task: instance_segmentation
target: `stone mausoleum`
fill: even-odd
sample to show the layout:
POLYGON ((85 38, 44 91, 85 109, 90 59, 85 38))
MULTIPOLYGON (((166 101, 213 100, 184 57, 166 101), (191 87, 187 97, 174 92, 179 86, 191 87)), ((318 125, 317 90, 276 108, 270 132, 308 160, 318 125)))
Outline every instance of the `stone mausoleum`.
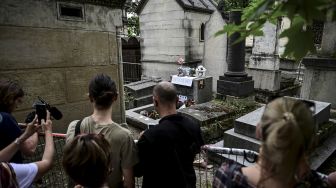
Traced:
MULTIPOLYGON (((161 77, 165 80, 170 80, 170 76, 177 73, 178 64, 177 59, 182 56, 185 60, 185 66, 194 67, 201 64, 205 66, 208 72, 216 79, 226 71, 226 35, 215 37, 214 34, 224 26, 225 22, 221 14, 217 9, 217 4, 210 0, 142 0, 138 6, 136 12, 138 13, 140 21, 141 61, 144 75, 150 77, 161 77)), ((216 89, 216 81, 213 81, 212 89, 216 89)))
MULTIPOLYGON (((122 8, 125 0, 80 0, 64 1, 50 0, 46 1, 34 0, 2 0, 0 4, 0 74, 1 79, 17 80, 24 88, 26 95, 23 104, 13 114, 21 123, 32 109, 33 103, 39 95, 51 104, 56 106, 62 111, 64 116, 61 121, 54 121, 54 132, 64 132, 70 121, 82 118, 90 114, 92 110, 88 97, 88 83, 91 78, 98 73, 105 73, 109 75, 115 80, 119 90, 123 88, 121 79, 119 54, 120 42, 118 32, 122 26, 122 8)), ((119 96, 113 107, 113 119, 117 122, 122 122, 124 118, 124 110, 121 102, 123 94, 119 96)))

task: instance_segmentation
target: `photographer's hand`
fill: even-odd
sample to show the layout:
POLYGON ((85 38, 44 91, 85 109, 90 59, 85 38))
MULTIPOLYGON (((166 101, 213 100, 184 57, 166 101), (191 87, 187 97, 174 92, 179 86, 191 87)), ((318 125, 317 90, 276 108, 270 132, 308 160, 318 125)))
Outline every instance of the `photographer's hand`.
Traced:
POLYGON ((52 122, 50 118, 50 113, 47 109, 47 113, 46 120, 42 119, 41 122, 41 123, 44 128, 45 133, 50 132, 48 133, 52 133, 52 122))
POLYGON ((28 124, 26 129, 24 133, 19 137, 21 138, 22 136, 22 140, 23 141, 19 142, 23 144, 20 144, 20 149, 22 153, 26 156, 32 156, 35 152, 37 146, 38 140, 38 136, 37 131, 41 126, 37 124, 38 118, 36 115, 33 120, 33 121, 28 124))
POLYGON ((44 152, 42 158, 42 160, 37 162, 36 163, 38 167, 38 172, 35 178, 35 180, 36 180, 40 178, 51 168, 53 160, 54 152, 55 152, 53 139, 52 130, 52 122, 50 119, 50 113, 48 110, 47 113, 46 120, 42 119, 41 122, 45 132, 45 145, 44 152))
POLYGON ((37 120, 37 116, 35 116, 34 120, 30 123, 27 126, 24 133, 22 134, 13 142, 5 148, 0 151, 0 161, 9 161, 13 156, 19 149, 25 154, 29 154, 34 153, 36 146, 34 147, 35 141, 37 144, 37 134, 36 132, 40 126, 36 124, 35 124, 37 120))
POLYGON ((24 141, 35 133, 41 126, 37 124, 37 115, 35 115, 35 117, 32 122, 31 122, 28 124, 27 125, 25 131, 20 137, 20 139, 22 139, 21 141, 23 142, 24 141))

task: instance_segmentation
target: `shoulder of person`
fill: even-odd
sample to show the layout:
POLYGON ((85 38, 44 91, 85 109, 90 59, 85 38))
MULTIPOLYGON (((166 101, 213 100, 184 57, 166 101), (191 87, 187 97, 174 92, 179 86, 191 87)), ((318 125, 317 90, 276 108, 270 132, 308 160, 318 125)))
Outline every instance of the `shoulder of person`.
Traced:
POLYGON ((84 117, 84 118, 71 121, 68 127, 68 128, 73 127, 75 127, 79 121, 83 121, 80 123, 82 124, 86 123, 89 119, 89 117, 84 117))
POLYGON ((6 112, 0 112, 0 123, 3 122, 7 121, 11 121, 16 122, 13 116, 10 114, 6 112))
POLYGON ((5 112, 0 112, 0 126, 1 130, 6 132, 10 132, 10 134, 20 134, 22 133, 20 128, 19 127, 17 122, 14 117, 10 114, 5 112))
POLYGON ((75 128, 77 124, 80 120, 82 120, 83 123, 84 119, 88 118, 86 117, 82 119, 77 120, 73 120, 72 123, 71 121, 67 129, 66 136, 66 142, 68 142, 73 139, 75 132, 75 128))
MULTIPOLYGON (((105 127, 110 130, 108 131, 110 136, 114 138, 112 139, 125 140, 132 138, 133 140, 132 136, 132 132, 127 129, 123 127, 117 123, 113 122, 113 127, 111 126, 105 127)), ((106 134, 105 136, 107 136, 106 134)))
POLYGON ((227 161, 223 163, 220 169, 224 170, 223 171, 223 172, 228 173, 234 173, 238 171, 240 171, 240 170, 243 166, 236 162, 236 161, 229 159, 227 161))
POLYGON ((247 182, 246 176, 243 175, 241 171, 242 165, 241 165, 234 161, 229 159, 229 160, 223 163, 221 167, 217 169, 217 171, 214 176, 213 181, 213 187, 250 187, 247 182))

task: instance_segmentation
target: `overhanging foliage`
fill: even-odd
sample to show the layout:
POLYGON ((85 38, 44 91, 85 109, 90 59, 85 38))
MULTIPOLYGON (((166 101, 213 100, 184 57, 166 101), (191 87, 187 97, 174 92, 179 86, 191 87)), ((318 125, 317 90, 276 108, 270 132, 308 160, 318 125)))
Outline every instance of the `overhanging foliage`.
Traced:
POLYGON ((327 22, 336 21, 336 0, 252 0, 248 7, 243 10, 242 23, 239 25, 229 24, 215 34, 218 35, 226 33, 231 36, 235 32, 239 32, 241 36, 238 41, 244 40, 249 35, 259 36, 263 35, 262 28, 267 21, 276 24, 280 18, 287 17, 291 22, 291 26, 283 31, 280 36, 281 38, 285 37, 288 38, 288 42, 285 46, 284 57, 297 60, 298 61, 300 60, 309 53, 315 53, 316 49, 314 45, 314 36, 311 28, 314 20, 327 22))

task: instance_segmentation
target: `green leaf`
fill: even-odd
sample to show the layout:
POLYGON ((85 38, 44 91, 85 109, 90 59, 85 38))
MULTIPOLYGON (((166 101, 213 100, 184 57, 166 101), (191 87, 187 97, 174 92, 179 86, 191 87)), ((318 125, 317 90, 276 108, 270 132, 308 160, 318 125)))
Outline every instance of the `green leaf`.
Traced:
POLYGON ((253 12, 247 20, 253 20, 258 16, 262 15, 269 7, 271 1, 266 1, 258 7, 257 8, 254 13, 253 12))
POLYGON ((258 30, 256 30, 250 33, 251 35, 256 36, 263 36, 264 34, 262 30, 260 29, 258 30))
POLYGON ((228 33, 223 29, 221 30, 220 30, 215 33, 215 37, 216 37, 223 34, 228 33))
POLYGON ((315 52, 313 33, 307 26, 307 30, 303 30, 304 21, 305 20, 300 17, 297 16, 293 21, 292 26, 281 33, 280 37, 286 37, 288 38, 288 42, 285 46, 284 56, 288 58, 293 58, 298 61, 308 54, 308 52, 315 52))
POLYGON ((239 29, 240 27, 234 24, 228 24, 224 26, 223 29, 215 33, 215 36, 218 36, 223 34, 228 33, 228 35, 230 35, 235 32, 239 31, 241 29, 239 29))

